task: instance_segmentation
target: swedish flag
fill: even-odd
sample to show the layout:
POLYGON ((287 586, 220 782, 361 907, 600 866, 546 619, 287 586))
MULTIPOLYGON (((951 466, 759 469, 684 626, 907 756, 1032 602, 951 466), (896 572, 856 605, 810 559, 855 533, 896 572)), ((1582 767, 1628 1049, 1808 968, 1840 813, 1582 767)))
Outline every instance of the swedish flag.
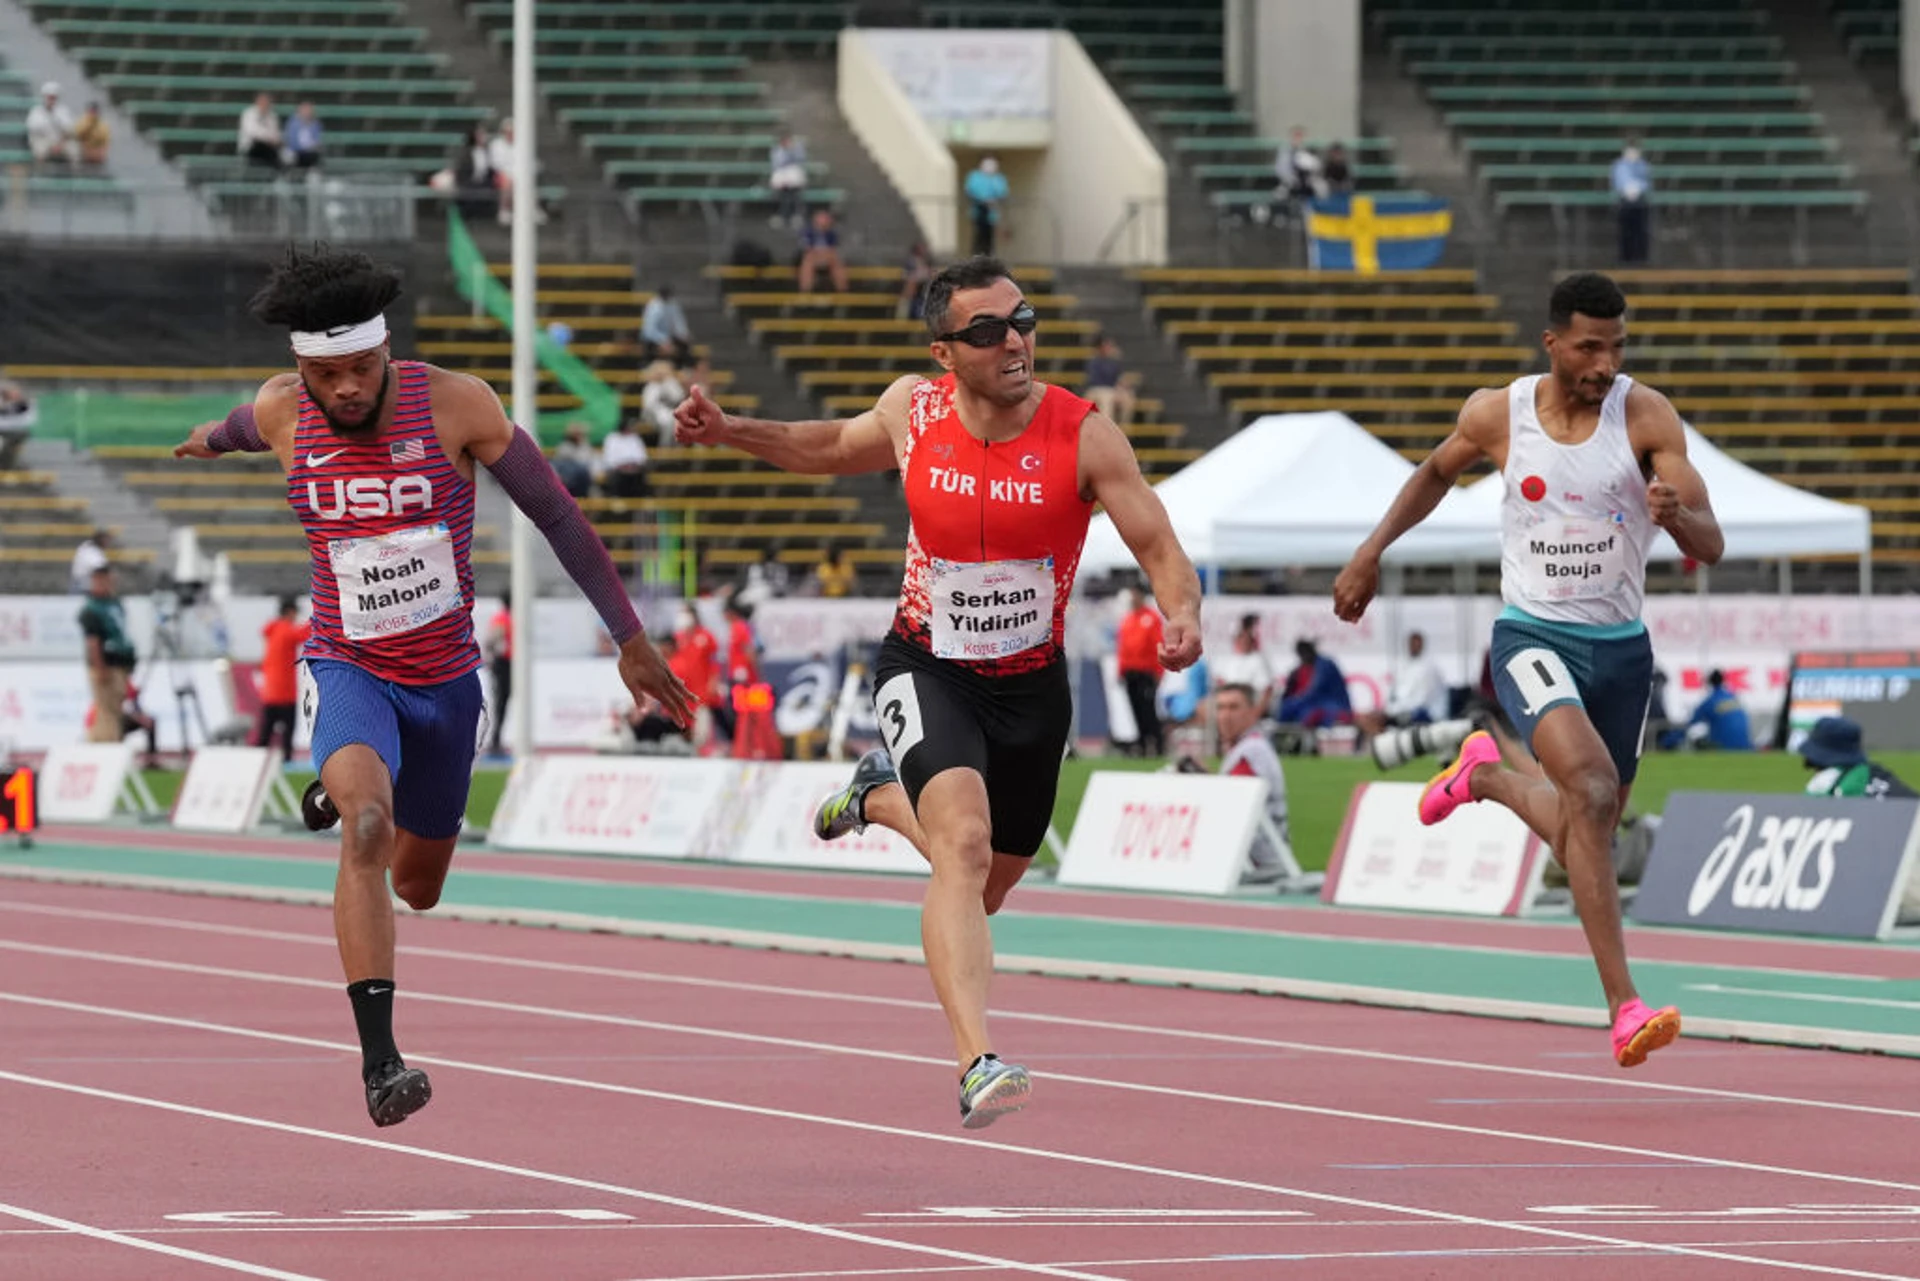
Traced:
POLYGON ((1411 197, 1344 195, 1314 200, 1307 225, 1312 267, 1325 270, 1352 270, 1366 275, 1383 270, 1397 271, 1429 269, 1439 261, 1451 228, 1451 216, 1445 200, 1411 197))

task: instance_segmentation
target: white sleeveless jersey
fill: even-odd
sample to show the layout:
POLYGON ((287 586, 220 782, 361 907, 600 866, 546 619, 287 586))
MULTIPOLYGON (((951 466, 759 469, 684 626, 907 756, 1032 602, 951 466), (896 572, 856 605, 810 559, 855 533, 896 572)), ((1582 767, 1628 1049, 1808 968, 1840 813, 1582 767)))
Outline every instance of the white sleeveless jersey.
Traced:
POLYGON ((1646 565, 1655 530, 1647 505, 1647 482, 1630 444, 1625 412, 1632 379, 1618 376, 1601 406, 1598 427, 1586 441, 1572 446, 1549 438, 1538 419, 1535 398, 1540 375, 1519 378, 1509 386, 1509 441, 1502 512, 1502 593, 1505 603, 1544 620, 1591 625, 1617 625, 1641 618, 1646 565))

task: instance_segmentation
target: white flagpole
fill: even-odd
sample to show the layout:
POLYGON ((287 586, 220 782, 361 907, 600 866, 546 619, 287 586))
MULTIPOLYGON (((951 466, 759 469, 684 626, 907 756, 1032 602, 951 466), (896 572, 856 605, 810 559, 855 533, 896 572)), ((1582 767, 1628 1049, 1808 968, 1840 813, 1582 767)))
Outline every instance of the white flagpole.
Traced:
MULTIPOLYGON (((534 0, 515 0, 512 72, 513 92, 512 118, 515 123, 511 255, 513 316, 512 403, 515 420, 538 437, 538 373, 535 349, 537 318, 537 198, 534 0)), ((530 520, 515 505, 511 515, 510 558, 510 604, 513 636, 512 681, 507 741, 516 760, 528 759, 532 750, 532 715, 535 632, 534 532, 530 520)))

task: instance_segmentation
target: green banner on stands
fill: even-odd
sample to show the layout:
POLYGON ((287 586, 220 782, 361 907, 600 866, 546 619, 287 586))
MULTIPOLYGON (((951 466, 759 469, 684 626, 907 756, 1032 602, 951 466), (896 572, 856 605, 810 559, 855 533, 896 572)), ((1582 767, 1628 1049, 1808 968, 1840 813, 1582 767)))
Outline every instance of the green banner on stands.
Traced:
MULTIPOLYGON (((557 444, 568 421, 581 418, 588 422, 595 441, 616 428, 621 418, 620 397, 586 363, 542 332, 535 335, 535 349, 539 365, 552 373, 563 389, 581 400, 580 408, 538 415, 539 435, 544 445, 557 444)), ((511 292, 495 278, 456 208, 448 209, 448 252, 458 292, 469 303, 476 302, 511 333, 513 324, 511 292)), ((515 406, 514 417, 524 424, 531 424, 531 417, 515 406)))

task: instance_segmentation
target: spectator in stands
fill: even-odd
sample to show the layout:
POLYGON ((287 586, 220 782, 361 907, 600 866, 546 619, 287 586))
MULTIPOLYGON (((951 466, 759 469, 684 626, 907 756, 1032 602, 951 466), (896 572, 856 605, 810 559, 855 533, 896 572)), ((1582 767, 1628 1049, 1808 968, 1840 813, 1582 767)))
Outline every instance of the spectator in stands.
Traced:
POLYGON ((1815 723, 1799 749, 1805 766, 1816 771, 1804 790, 1811 795, 1881 798, 1912 798, 1920 794, 1882 765, 1868 758, 1864 752, 1862 729, 1856 722, 1844 717, 1824 717, 1815 723))
POLYGON ((917 241, 910 247, 903 265, 899 311, 899 317, 912 320, 920 320, 924 317, 925 294, 927 286, 935 273, 930 252, 923 241, 917 241))
POLYGON ((77 547, 70 565, 70 591, 78 595, 89 591, 93 573, 110 565, 109 550, 113 542, 111 531, 105 527, 95 528, 92 534, 77 547))
POLYGON ((144 728, 149 736, 149 759, 154 753, 154 721, 130 703, 130 677, 136 665, 136 650, 127 632, 124 607, 114 590, 112 565, 100 565, 89 576, 87 597, 77 618, 85 640, 86 660, 93 697, 93 714, 87 737, 92 742, 119 743, 131 728, 144 728))
POLYGON ((1140 588, 1129 586, 1124 593, 1125 611, 1116 632, 1116 654, 1118 670, 1138 729, 1137 754, 1156 757, 1165 755, 1164 733, 1158 711, 1158 687, 1164 671, 1158 656, 1164 633, 1164 623, 1158 610, 1148 603, 1140 588))
POLYGON ((1277 150, 1275 161, 1276 176, 1279 186, 1296 208, 1304 205, 1316 196, 1325 194, 1324 166, 1320 157, 1308 144, 1304 128, 1296 126, 1291 130, 1288 142, 1277 150))
POLYGON ((34 412, 34 402, 21 384, 0 374, 0 428, 18 425, 27 425, 34 412))
POLYGON ((452 179, 457 201, 463 214, 469 217, 478 217, 499 210, 499 193, 494 174, 489 132, 484 125, 475 124, 470 131, 466 144, 454 165, 452 179))
POLYGON ((599 469, 599 458, 591 442, 587 424, 577 419, 567 424, 563 440, 555 450, 553 465, 565 488, 576 499, 590 496, 596 474, 599 469))
POLYGON ((1246 686, 1253 691, 1256 709, 1271 708, 1274 694, 1274 676, 1272 667, 1262 651, 1258 630, 1258 616, 1246 613, 1239 620, 1227 654, 1213 660, 1213 676, 1216 689, 1235 684, 1246 686))
POLYGON ((625 420, 615 431, 608 434, 602 445, 603 490, 610 497, 636 499, 646 497, 648 490, 647 474, 648 460, 647 447, 637 431, 635 420, 625 420))
POLYGON ((78 151, 78 160, 85 167, 95 169, 103 167, 107 160, 111 139, 111 128, 100 113, 100 103, 91 101, 74 127, 73 141, 78 151))
POLYGON ((995 243, 1004 205, 1010 194, 1009 182, 1000 172, 997 159, 990 155, 981 159, 977 168, 970 172, 965 180, 964 191, 969 207, 969 218, 974 232, 973 251, 974 255, 991 255, 995 253, 995 243))
POLYGON ((26 120, 26 131, 29 149, 36 166, 71 163, 75 158, 73 144, 74 122, 68 109, 59 102, 60 85, 49 80, 41 86, 41 99, 29 110, 26 120))
POLYGON ((840 249, 838 232, 833 213, 825 209, 817 209, 799 237, 801 254, 798 267, 798 290, 803 293, 810 292, 820 270, 825 267, 837 293, 849 292, 848 274, 840 249))
POLYGON ((770 220, 770 226, 798 233, 802 227, 807 179, 807 152, 804 142, 789 131, 784 133, 769 153, 769 188, 776 194, 777 210, 770 220))
POLYGON ((286 148, 295 167, 305 169, 318 167, 322 163, 324 144, 324 125, 318 120, 313 102, 303 100, 289 119, 284 132, 286 148))
POLYGON ((260 670, 260 693, 262 702, 255 746, 271 748, 278 742, 284 760, 292 759, 294 749, 295 720, 298 697, 297 667, 300 649, 310 633, 312 625, 298 621, 299 603, 294 596, 280 598, 276 617, 262 628, 263 654, 260 670))
POLYGON ((1434 723, 1447 718, 1450 691, 1439 666, 1425 652, 1424 634, 1413 630, 1406 638, 1406 655, 1390 676, 1387 697, 1382 708, 1355 716, 1355 720, 1368 735, 1378 735, 1388 728, 1434 723))
POLYGON ((1356 186, 1349 157, 1343 143, 1335 142, 1329 145, 1324 160, 1322 172, 1326 194, 1333 195, 1351 194, 1356 186))
POLYGON ((1620 156, 1611 164, 1610 185, 1616 204, 1619 240, 1619 261, 1623 264, 1644 263, 1650 257, 1650 217, 1651 173, 1649 164, 1642 155, 1637 138, 1628 138, 1620 156))
POLYGON ((1277 716, 1281 723, 1316 728, 1348 723, 1352 720, 1352 708, 1344 674, 1333 659, 1320 654, 1314 641, 1303 638, 1296 642, 1298 665, 1286 680, 1277 716))
POLYGON ((856 582, 856 570, 847 552, 843 551, 836 555, 822 560, 815 568, 814 585, 818 595, 827 598, 843 598, 853 595, 856 582))
MULTIPOLYGON (((509 118, 501 121, 498 131, 489 142, 489 162, 499 201, 497 219, 501 226, 511 226, 513 214, 515 176, 517 172, 517 154, 514 121, 509 118)), ((535 213, 536 224, 545 224, 546 214, 536 204, 535 213)))
POLYGON ((653 431, 660 446, 669 446, 674 443, 674 412, 687 397, 688 391, 670 361, 655 360, 645 371, 640 410, 642 419, 653 431))
POLYGON ((1241 884, 1269 883, 1286 876, 1291 856, 1286 786, 1279 757, 1261 724, 1261 704, 1254 688, 1235 682, 1220 685, 1214 696, 1215 717, 1223 752, 1219 773, 1224 776, 1261 778, 1268 784, 1266 815, 1280 841, 1289 843, 1286 849, 1277 848, 1264 828, 1256 830, 1249 852, 1249 864, 1241 874, 1241 884))
POLYGON ((258 94, 252 104, 242 111, 238 126, 237 151, 248 163, 280 172, 282 165, 283 132, 275 111, 271 95, 263 92, 258 94))
POLYGON ((685 313, 671 286, 662 284, 643 308, 639 334, 644 359, 649 362, 665 357, 671 359, 676 367, 684 368, 690 361, 692 354, 692 338, 685 313))
POLYGON ((1085 373, 1085 396, 1101 412, 1124 430, 1132 423, 1137 399, 1129 377, 1123 372, 1118 344, 1110 335, 1100 334, 1096 340, 1094 354, 1089 358, 1085 373))

